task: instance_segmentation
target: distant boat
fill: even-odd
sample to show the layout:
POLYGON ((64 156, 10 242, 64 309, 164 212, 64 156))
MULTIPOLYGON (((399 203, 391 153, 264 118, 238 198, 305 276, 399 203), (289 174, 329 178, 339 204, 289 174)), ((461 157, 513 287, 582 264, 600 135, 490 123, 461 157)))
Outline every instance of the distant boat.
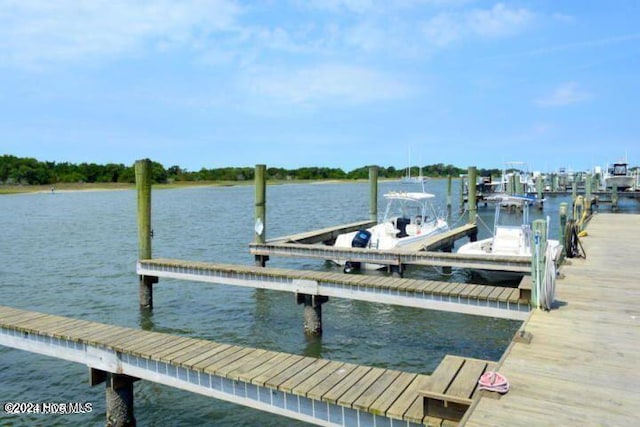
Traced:
POLYGON ((407 174, 401 179, 401 183, 406 184, 421 184, 427 181, 428 178, 423 176, 422 173, 422 167, 419 168, 419 174, 420 175, 411 177, 411 167, 407 167, 407 174))
POLYGON ((604 176, 605 188, 613 188, 615 185, 619 191, 624 191, 634 186, 635 177, 628 171, 628 164, 625 162, 618 162, 620 163, 615 163, 607 168, 607 171, 604 176))
POLYGON ((404 184, 422 184, 427 181, 427 177, 422 176, 422 166, 419 167, 419 176, 411 176, 411 153, 409 149, 409 166, 407 166, 405 175, 400 181, 404 184))

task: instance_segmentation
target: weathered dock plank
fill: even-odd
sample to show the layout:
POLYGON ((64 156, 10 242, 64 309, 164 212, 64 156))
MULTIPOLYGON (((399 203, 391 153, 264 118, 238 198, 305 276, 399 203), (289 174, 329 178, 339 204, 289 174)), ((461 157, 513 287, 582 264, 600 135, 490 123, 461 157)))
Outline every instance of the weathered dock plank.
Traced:
POLYGON ((137 270, 138 274, 143 275, 238 286, 243 286, 297 293, 352 299, 365 301, 456 312, 520 320, 526 319, 529 309, 527 300, 511 293, 503 293, 503 288, 484 285, 470 285, 453 282, 441 282, 399 278, 375 275, 350 275, 332 272, 311 271, 238 265, 220 264, 165 259, 139 260, 137 270), (489 299, 490 294, 495 296, 489 299))
POLYGON ((544 425, 637 425, 640 391, 640 356, 638 349, 640 334, 639 320, 640 288, 637 270, 637 255, 640 251, 640 215, 598 214, 592 219, 587 228, 588 236, 581 239, 587 259, 572 259, 570 264, 562 266, 563 279, 556 283, 556 305, 550 312, 534 311, 526 325, 526 330, 534 336, 530 344, 514 342, 498 370, 508 378, 511 388, 500 400, 481 397, 462 420, 465 426, 472 427, 502 425, 519 426, 544 425))

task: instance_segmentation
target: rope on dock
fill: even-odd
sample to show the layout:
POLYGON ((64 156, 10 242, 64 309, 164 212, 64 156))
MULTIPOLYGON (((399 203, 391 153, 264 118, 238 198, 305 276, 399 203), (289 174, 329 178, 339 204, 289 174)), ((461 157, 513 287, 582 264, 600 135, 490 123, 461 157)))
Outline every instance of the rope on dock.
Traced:
POLYGON ((551 245, 547 245, 546 252, 545 269, 545 273, 541 284, 541 288, 538 293, 539 307, 545 310, 550 310, 555 297, 555 293, 557 273, 555 261, 557 248, 552 247, 551 245))
POLYGON ((567 258, 586 258, 586 253, 579 239, 580 227, 581 226, 573 219, 567 221, 565 232, 565 240, 564 244, 567 258))

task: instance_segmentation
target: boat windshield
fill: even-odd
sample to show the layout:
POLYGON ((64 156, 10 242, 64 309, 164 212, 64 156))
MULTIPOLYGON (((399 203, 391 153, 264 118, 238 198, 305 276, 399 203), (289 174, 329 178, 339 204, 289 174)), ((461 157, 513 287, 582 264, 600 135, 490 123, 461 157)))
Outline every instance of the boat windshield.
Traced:
POLYGON ((627 165, 625 164, 614 164, 611 173, 616 176, 623 176, 627 174, 627 165))
POLYGON ((383 221, 384 222, 396 217, 400 217, 408 219, 414 218, 419 221, 425 220, 432 213, 428 212, 429 200, 435 197, 432 193, 415 193, 391 192, 384 195, 388 202, 383 221))

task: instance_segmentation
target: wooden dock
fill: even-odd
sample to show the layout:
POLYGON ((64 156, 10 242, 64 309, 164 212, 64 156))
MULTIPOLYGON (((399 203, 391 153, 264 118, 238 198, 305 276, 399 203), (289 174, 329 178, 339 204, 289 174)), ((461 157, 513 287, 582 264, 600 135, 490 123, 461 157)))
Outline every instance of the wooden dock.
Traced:
POLYGON ((339 248, 321 243, 327 243, 329 238, 345 231, 362 228, 368 222, 361 222, 289 236, 280 237, 261 243, 255 242, 249 244, 251 254, 264 257, 279 256, 355 262, 365 262, 390 266, 416 265, 423 266, 437 266, 508 271, 530 274, 531 268, 531 258, 524 256, 490 256, 464 255, 449 253, 454 244, 456 240, 466 237, 476 236, 478 227, 474 224, 466 224, 443 233, 433 236, 427 240, 413 245, 391 250, 380 250, 369 248, 339 248), (444 250, 449 252, 437 252, 439 250, 444 250))
POLYGON ((526 319, 529 314, 530 293, 523 289, 461 283, 349 274, 226 264, 219 264, 167 259, 139 260, 136 273, 146 277, 166 278, 267 289, 316 296, 345 298, 373 302, 469 314, 520 320, 526 319))
POLYGON ((473 395, 479 375, 494 366, 492 362, 454 358, 459 365, 482 367, 460 375, 450 369, 451 361, 448 357, 442 362, 446 367, 436 369, 435 381, 426 375, 282 353, 160 333, 139 330, 0 306, 0 345, 11 347, 87 365, 92 369, 92 379, 101 377, 100 372, 122 375, 132 380, 143 379, 312 423, 327 426, 398 426, 441 425, 447 419, 424 413, 422 393, 441 390, 438 384, 455 382, 456 387, 473 395))
POLYGON ((638 274, 638 255, 640 251, 640 215, 596 214, 587 228, 588 236, 582 239, 587 259, 573 259, 561 270, 565 277, 557 282, 556 295, 556 308, 549 312, 534 311, 526 325, 526 331, 532 334, 531 344, 513 343, 507 352, 499 369, 510 381, 510 391, 499 400, 482 398, 475 404, 462 421, 464 425, 471 427, 508 425, 513 426, 626 426, 637 425, 640 412, 640 282, 638 274))

